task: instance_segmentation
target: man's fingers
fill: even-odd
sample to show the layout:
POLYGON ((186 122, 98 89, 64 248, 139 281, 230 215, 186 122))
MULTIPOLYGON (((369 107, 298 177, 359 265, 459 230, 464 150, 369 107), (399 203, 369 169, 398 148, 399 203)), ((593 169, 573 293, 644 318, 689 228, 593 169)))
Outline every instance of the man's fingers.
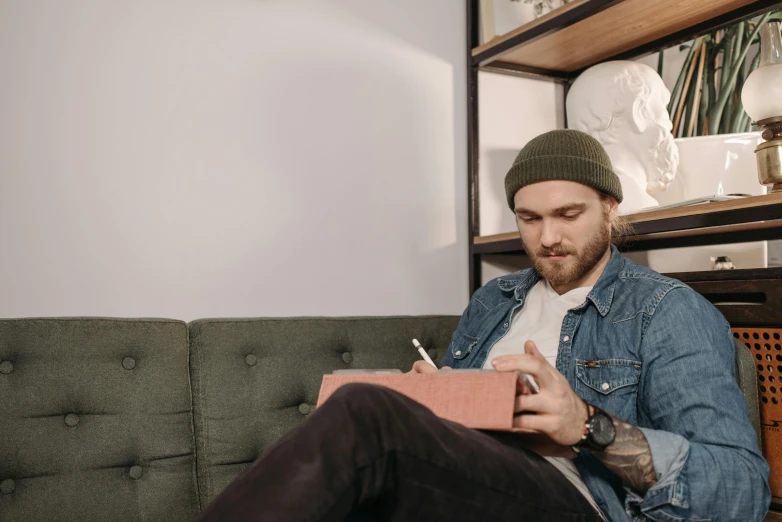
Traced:
POLYGON ((546 433, 551 429, 552 421, 549 415, 524 414, 514 416, 513 422, 513 426, 517 428, 526 429, 546 433))
POLYGON ((519 371, 531 375, 541 388, 548 386, 553 380, 553 372, 557 371, 543 358, 538 358, 529 354, 522 355, 510 355, 497 357, 492 360, 492 364, 497 371, 519 371))
POLYGON ((535 357, 545 360, 545 359, 542 355, 538 349, 536 345, 533 340, 529 340, 525 342, 524 348, 526 353, 535 357))
POLYGON ((431 365, 425 361, 419 360, 414 363, 412 369, 410 373, 422 373, 420 374, 429 373, 436 373, 438 370, 431 365))
POLYGON ((531 394, 529 395, 517 395, 515 399, 514 409, 514 413, 517 414, 524 412, 543 413, 551 413, 551 401, 538 394, 531 394))

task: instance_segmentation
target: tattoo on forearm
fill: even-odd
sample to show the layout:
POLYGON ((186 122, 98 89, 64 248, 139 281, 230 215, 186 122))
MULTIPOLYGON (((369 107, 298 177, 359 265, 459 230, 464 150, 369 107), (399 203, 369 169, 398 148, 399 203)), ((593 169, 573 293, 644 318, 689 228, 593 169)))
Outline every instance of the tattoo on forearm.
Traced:
POLYGON ((642 431, 636 427, 614 418, 614 423, 616 430, 616 436, 614 442, 603 451, 599 452, 593 452, 594 456, 622 479, 623 484, 641 495, 645 494, 657 481, 650 447, 642 431))

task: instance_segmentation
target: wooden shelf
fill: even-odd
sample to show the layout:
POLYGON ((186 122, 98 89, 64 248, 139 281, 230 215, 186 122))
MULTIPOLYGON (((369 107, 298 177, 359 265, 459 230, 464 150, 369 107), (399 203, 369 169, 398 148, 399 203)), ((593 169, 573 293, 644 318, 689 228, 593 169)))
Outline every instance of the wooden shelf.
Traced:
MULTIPOLYGON (((625 216, 633 228, 633 233, 623 239, 621 249, 625 251, 681 247, 778 239, 782 239, 782 192, 728 201, 707 203, 672 209, 653 211, 625 216)), ((477 236, 473 238, 472 253, 477 254, 523 254, 518 232, 486 236, 477 236)))
POLYGON ((542 73, 554 76, 571 74, 605 60, 639 55, 690 39, 720 26, 782 6, 781 1, 761 0, 575 0, 549 14, 514 30, 472 50, 473 63, 483 67, 488 66, 542 73))

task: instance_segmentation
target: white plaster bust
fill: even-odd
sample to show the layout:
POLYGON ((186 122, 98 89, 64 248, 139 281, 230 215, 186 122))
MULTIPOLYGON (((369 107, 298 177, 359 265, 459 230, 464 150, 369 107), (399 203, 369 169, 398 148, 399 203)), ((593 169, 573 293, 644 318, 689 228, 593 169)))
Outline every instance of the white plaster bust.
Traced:
POLYGON ((593 66, 580 75, 572 85, 567 96, 566 107, 569 128, 586 132, 595 138, 604 146, 621 181, 624 199, 619 208, 619 214, 629 214, 646 207, 658 206, 658 202, 650 195, 665 190, 674 178, 679 162, 678 150, 671 133, 672 123, 667 111, 670 93, 655 70, 644 64, 628 61, 610 61, 593 66))

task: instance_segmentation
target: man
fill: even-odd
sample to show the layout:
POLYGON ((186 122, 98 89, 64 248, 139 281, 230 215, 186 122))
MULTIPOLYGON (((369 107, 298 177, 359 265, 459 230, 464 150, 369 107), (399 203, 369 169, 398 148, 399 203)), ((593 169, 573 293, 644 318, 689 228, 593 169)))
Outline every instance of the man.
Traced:
MULTIPOLYGON (((577 131, 552 131, 531 141, 519 154, 504 181, 509 205, 515 211, 522 242, 535 267, 494 280, 475 293, 455 332, 444 364, 459 368, 489 368, 531 374, 540 389, 536 395, 524 384, 517 398, 515 425, 540 431, 561 454, 576 458, 543 458, 530 449, 524 435, 482 433, 438 418, 415 402, 385 388, 363 385, 345 386, 241 476, 206 509, 199 520, 337 521, 346 520, 444 521, 583 521, 680 520, 761 521, 769 504, 768 467, 760 453, 742 395, 734 380, 734 343, 728 324, 715 308, 688 287, 622 258, 609 241, 623 192, 606 153, 595 139, 577 131)), ((429 371, 426 364, 416 363, 414 371, 429 371)))

